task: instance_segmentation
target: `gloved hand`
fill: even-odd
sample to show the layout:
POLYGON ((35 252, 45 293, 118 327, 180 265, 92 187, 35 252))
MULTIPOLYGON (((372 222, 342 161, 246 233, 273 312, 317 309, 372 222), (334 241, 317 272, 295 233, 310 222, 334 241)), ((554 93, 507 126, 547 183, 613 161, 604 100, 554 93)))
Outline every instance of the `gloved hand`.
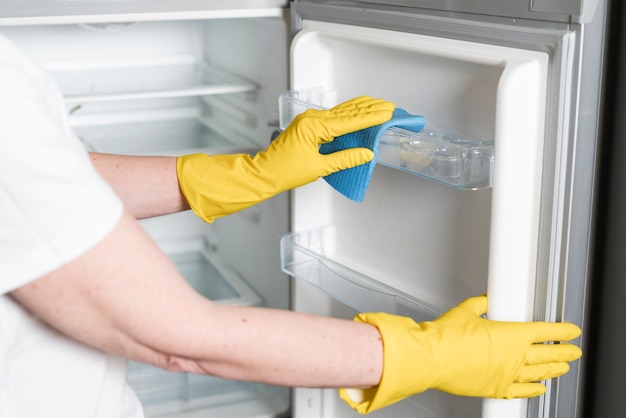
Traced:
POLYGON ((362 390, 352 389, 340 389, 340 397, 360 413, 367 413, 429 389, 435 389, 462 396, 498 398, 521 398, 537 396, 545 392, 545 386, 537 381, 554 378, 566 373, 570 368, 567 363, 581 357, 581 349, 569 343, 553 344, 541 344, 542 342, 571 340, 580 335, 580 329, 571 323, 521 322, 504 322, 489 320, 479 317, 487 311, 487 296, 469 298, 434 321, 418 323, 409 318, 379 313, 359 314, 354 320, 375 325, 381 334, 384 346, 382 379, 377 387, 362 390), (359 394, 363 399, 353 399, 359 394))
POLYGON ((318 110, 310 109, 296 117, 292 123, 264 150, 253 157, 243 154, 210 156, 205 154, 188 155, 177 158, 177 174, 181 190, 192 210, 205 221, 211 222, 216 218, 227 215, 253 205, 286 190, 306 184, 331 173, 369 162, 373 157, 373 152, 365 148, 353 148, 325 155, 319 153, 319 145, 333 140, 335 137, 383 123, 389 120, 395 107, 393 103, 364 96, 347 101, 329 110, 318 110))

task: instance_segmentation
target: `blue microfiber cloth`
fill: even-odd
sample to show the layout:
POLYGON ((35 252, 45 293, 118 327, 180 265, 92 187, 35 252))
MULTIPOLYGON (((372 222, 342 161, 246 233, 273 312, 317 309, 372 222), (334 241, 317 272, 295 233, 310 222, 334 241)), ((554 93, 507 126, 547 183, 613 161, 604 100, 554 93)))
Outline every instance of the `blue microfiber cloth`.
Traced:
POLYGON ((391 119, 385 123, 362 130, 336 137, 333 141, 320 145, 320 153, 326 154, 350 148, 362 147, 371 149, 374 153, 374 157, 369 163, 333 173, 324 177, 325 181, 343 195, 356 202, 362 202, 363 200, 374 170, 378 154, 378 148, 379 140, 384 131, 392 127, 397 127, 411 131, 418 132, 424 127, 425 117, 418 115, 412 115, 402 109, 396 108, 391 119))

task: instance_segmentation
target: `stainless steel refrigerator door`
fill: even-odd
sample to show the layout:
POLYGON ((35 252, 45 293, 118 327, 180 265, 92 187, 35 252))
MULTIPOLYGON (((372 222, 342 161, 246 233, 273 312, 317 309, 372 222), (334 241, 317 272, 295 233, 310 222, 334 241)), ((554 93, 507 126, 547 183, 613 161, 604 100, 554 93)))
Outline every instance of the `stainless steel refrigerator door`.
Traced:
MULTIPOLYGON (((599 85, 602 62, 603 31, 605 16, 605 2, 585 3, 580 20, 583 24, 553 20, 512 19, 508 17, 458 13, 433 13, 432 10, 377 5, 351 4, 343 2, 297 1, 292 4, 292 20, 296 29, 305 20, 330 22, 503 46, 547 53, 548 59, 544 139, 539 204, 539 225, 536 231, 537 255, 534 267, 535 286, 533 319, 554 321, 564 320, 583 325, 587 287, 588 264, 590 259, 591 215, 593 203, 593 178, 597 137, 599 85)), ((528 401, 528 416, 570 418, 580 413, 580 394, 581 364, 576 362, 569 373, 560 379, 548 382, 548 394, 528 401)), ((496 167, 498 163, 498 147, 496 143, 496 167)), ((500 402, 486 401, 494 405, 500 402)))
MULTIPOLYGON (((593 15, 601 0, 584 1, 580 0, 477 0, 472 1, 460 0, 449 0, 444 2, 436 0, 393 0, 389 1, 371 0, 360 0, 360 3, 368 3, 370 7, 389 9, 393 7, 417 9, 439 13, 459 13, 466 14, 465 18, 471 19, 471 15, 502 17, 512 19, 528 19, 558 22, 577 22, 588 21, 593 15)), ((314 3, 319 4, 338 3, 325 0, 296 0, 297 3, 314 3)))

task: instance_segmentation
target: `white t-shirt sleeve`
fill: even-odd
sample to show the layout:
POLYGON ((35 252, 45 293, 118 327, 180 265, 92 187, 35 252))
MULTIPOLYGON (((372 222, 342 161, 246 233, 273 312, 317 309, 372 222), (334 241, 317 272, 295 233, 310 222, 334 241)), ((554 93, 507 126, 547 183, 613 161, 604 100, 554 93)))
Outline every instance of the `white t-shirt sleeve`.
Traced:
POLYGON ((0 35, 0 135, 0 294, 5 294, 71 261, 87 251, 107 236, 120 219, 124 204, 96 171, 80 141, 71 131, 60 92, 51 79, 22 56, 13 45, 0 35))

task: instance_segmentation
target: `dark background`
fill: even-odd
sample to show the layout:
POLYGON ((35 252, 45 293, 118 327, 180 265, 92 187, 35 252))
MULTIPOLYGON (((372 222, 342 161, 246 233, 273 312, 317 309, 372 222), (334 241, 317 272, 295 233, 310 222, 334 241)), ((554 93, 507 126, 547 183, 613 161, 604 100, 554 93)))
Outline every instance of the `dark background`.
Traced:
POLYGON ((587 328, 588 347, 584 354, 587 366, 585 383, 584 418, 604 418, 624 416, 626 409, 626 347, 625 343, 626 325, 626 32, 624 28, 626 21, 626 10, 623 0, 613 0, 609 2, 604 86, 604 98, 601 110, 602 126, 600 134, 600 160, 597 184, 596 236, 591 295, 589 322, 587 328))

